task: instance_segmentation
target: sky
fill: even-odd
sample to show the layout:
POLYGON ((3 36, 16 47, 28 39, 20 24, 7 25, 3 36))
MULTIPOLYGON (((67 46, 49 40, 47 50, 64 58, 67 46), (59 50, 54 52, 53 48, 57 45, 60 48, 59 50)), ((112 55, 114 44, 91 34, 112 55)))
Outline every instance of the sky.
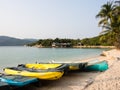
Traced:
POLYGON ((108 0, 63 0, 0 0, 0 36, 9 36, 23 39, 24 38, 46 39, 49 38, 55 39, 56 38, 63 38, 80 39, 93 37, 99 35, 100 31, 101 33, 101 29, 102 28, 98 27, 98 21, 100 20, 95 18, 101 8, 101 6, 107 2, 108 0))

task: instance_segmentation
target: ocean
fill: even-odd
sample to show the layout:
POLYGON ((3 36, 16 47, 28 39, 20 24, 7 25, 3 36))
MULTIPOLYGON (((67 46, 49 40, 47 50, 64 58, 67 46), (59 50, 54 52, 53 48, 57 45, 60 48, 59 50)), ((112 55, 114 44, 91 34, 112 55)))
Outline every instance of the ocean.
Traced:
POLYGON ((101 54, 103 50, 107 50, 105 49, 90 49, 86 48, 88 49, 74 48, 40 48, 32 47, 16 46, 0 46, 0 68, 2 71, 2 68, 7 67, 13 66, 17 66, 19 64, 29 63, 42 62, 49 62, 54 60, 55 62, 59 62, 72 61, 72 62, 76 60, 80 60, 84 59, 89 58, 100 55, 101 54))

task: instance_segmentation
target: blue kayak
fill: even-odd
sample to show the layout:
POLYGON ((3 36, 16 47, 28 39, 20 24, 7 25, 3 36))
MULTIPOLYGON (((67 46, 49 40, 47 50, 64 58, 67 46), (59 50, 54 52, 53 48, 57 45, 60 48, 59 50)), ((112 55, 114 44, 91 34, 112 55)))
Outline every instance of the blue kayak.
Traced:
MULTIPOLYGON (((36 78, 27 77, 23 76, 13 75, 4 75, 4 74, 0 76, 0 81, 3 82, 7 83, 12 86, 20 87, 33 83, 37 82, 39 80, 36 78)), ((1 90, 1 89, 0 88, 0 90, 1 90)))

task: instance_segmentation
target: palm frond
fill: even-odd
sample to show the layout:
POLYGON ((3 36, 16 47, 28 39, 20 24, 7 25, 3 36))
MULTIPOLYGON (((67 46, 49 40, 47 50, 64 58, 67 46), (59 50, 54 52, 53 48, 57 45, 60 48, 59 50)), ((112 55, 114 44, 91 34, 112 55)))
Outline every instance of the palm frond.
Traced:
POLYGON ((111 25, 103 25, 102 28, 104 28, 108 30, 112 30, 113 29, 109 26, 111 25))
POLYGON ((108 22, 106 18, 101 20, 100 20, 98 24, 98 26, 102 26, 108 24, 108 22))

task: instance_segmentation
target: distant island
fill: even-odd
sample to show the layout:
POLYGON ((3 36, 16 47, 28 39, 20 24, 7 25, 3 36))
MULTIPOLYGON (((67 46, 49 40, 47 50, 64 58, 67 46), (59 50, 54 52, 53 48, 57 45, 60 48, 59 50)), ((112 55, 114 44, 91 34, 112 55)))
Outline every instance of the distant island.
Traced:
POLYGON ((0 46, 22 46, 27 44, 32 43, 38 40, 36 39, 20 39, 12 37, 6 36, 0 36, 0 46))

